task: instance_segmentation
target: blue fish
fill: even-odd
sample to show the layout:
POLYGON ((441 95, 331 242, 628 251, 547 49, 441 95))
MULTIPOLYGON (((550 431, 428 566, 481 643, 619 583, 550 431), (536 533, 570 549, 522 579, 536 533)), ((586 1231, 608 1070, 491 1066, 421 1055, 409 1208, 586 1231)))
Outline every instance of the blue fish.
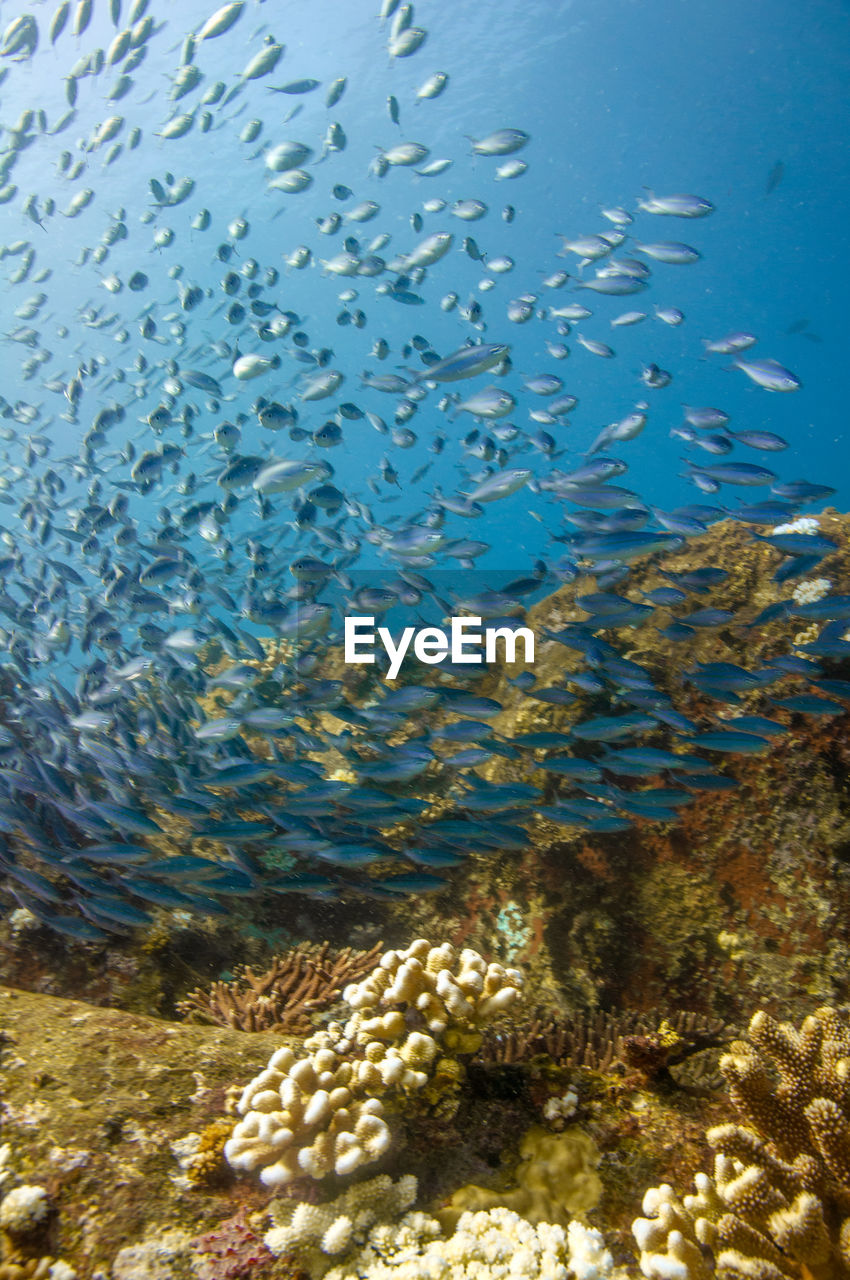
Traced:
POLYGON ((749 733, 730 730, 718 730, 714 731, 706 731, 695 734, 691 741, 697 747, 705 750, 738 754, 758 754, 764 752, 769 746, 769 742, 765 737, 749 733))
POLYGON ((773 703, 788 710, 809 715, 820 715, 833 716, 847 713, 847 708, 840 703, 812 694, 802 694, 772 699, 773 703))

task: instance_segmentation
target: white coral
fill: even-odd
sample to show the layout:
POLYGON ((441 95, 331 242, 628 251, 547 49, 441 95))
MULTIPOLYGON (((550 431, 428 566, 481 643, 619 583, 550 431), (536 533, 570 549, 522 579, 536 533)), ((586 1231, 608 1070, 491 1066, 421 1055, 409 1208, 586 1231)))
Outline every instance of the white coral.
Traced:
POLYGON ((299 1056, 287 1046, 276 1051, 265 1070, 245 1087, 237 1107, 242 1118, 224 1147, 225 1157, 234 1168, 255 1172, 267 1186, 280 1187, 306 1174, 318 1181, 332 1173, 343 1177, 378 1159, 389 1149, 391 1133, 383 1117, 382 1095, 394 1089, 415 1093, 427 1084, 435 1062, 448 1047, 442 1033, 449 1031, 474 1039, 487 1021, 511 1006, 519 996, 522 979, 519 971, 488 963, 473 949, 457 952, 448 943, 436 948, 419 938, 405 950, 385 952, 375 969, 361 982, 347 986, 343 995, 353 1014, 345 1024, 332 1023, 306 1040, 299 1056), (405 1012, 415 1010, 431 1034, 409 1027, 405 1012), (363 1052, 363 1058, 351 1057, 355 1047, 363 1052))
POLYGON ((483 1212, 466 1212, 460 1216, 455 1232, 448 1238, 443 1237, 436 1220, 423 1213, 408 1213, 399 1223, 374 1227, 365 1246, 347 1262, 330 1270, 324 1280, 349 1280, 354 1274, 365 1280, 567 1280, 571 1273, 581 1280, 601 1280, 612 1273, 612 1261, 599 1233, 572 1223, 568 1234, 560 1226, 544 1223, 534 1225, 507 1208, 496 1208, 483 1212))
POLYGON ((612 1255, 605 1245, 603 1235, 596 1228, 588 1228, 576 1221, 570 1221, 567 1230, 567 1239, 569 1250, 569 1265, 577 1280, 601 1280, 611 1274, 613 1263, 612 1255))
POLYGON ((792 593, 792 599, 799 605, 816 602, 822 599, 830 592, 832 585, 831 580, 824 578, 803 580, 795 587, 792 593))
POLYGON ((560 1097, 552 1096, 544 1103, 543 1112, 544 1118, 556 1128, 562 1128, 565 1121, 575 1115, 578 1105, 578 1094, 571 1088, 560 1097))
POLYGON ((640 1250, 640 1270, 648 1280, 710 1280, 715 1275, 710 1250, 716 1242, 716 1220, 725 1209, 713 1179, 703 1173, 695 1176, 696 1194, 679 1200, 671 1186, 667 1184, 647 1189, 643 1202, 643 1210, 647 1217, 635 1219, 632 1225, 633 1234, 640 1250))
POLYGON ((353 1185, 333 1200, 319 1205, 289 1201, 273 1201, 269 1209, 274 1224, 264 1237, 265 1243, 272 1253, 279 1254, 296 1250, 307 1255, 318 1250, 326 1254, 338 1254, 354 1243, 363 1243, 370 1227, 382 1220, 398 1217, 413 1204, 417 1193, 417 1181, 412 1175, 406 1175, 394 1182, 386 1175, 381 1175, 353 1185))
POLYGON ((813 517, 799 517, 793 521, 785 523, 775 527, 771 531, 771 535, 778 535, 798 533, 812 535, 816 533, 819 529, 819 523, 817 519, 813 517))
POLYGON ((266 1246, 275 1254, 294 1252, 300 1265, 328 1280, 503 1280, 619 1280, 601 1232, 572 1221, 565 1231, 561 1226, 544 1222, 534 1224, 506 1207, 462 1214, 452 1235, 444 1235, 439 1222, 428 1214, 410 1209, 417 1192, 416 1178, 408 1175, 394 1183, 386 1175, 356 1184, 334 1200, 322 1205, 276 1201, 269 1207, 275 1224, 265 1237, 266 1246), (329 1269, 330 1254, 338 1258, 345 1257, 329 1269))
POLYGON ((0 1227, 13 1234, 23 1234, 32 1230, 46 1218, 48 1210, 47 1192, 44 1188, 33 1185, 22 1185, 8 1192, 0 1202, 0 1227))

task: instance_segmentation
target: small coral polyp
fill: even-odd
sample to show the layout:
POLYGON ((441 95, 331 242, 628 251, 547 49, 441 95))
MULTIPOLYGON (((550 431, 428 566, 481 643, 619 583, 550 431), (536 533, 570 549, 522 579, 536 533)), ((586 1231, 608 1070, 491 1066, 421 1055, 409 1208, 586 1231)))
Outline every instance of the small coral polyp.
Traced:
POLYGON ((390 1147, 391 1133, 384 1117, 383 1098, 392 1093, 415 1093, 428 1083, 437 1061, 451 1054, 476 1052, 481 1042, 481 1026, 511 1007, 521 992, 520 972, 487 962, 470 948, 457 953, 449 944, 434 948, 427 940, 416 940, 404 951, 388 951, 364 981, 349 985, 342 994, 353 1013, 345 1024, 332 1023, 306 1040, 300 1052, 285 1046, 274 1053, 266 1069, 246 1087, 237 1106, 241 1117, 223 1151, 233 1168, 259 1174, 263 1183, 277 1188, 305 1175, 319 1180, 331 1174, 343 1176, 379 1159, 390 1147))

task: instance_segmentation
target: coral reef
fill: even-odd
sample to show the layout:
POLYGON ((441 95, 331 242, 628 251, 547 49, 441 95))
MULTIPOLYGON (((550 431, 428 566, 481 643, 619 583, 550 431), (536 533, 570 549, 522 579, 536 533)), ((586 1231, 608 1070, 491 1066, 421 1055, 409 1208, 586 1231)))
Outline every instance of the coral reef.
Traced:
POLYGON ((264 1237, 266 1246, 274 1254, 296 1254, 300 1263, 314 1270, 322 1268, 324 1257, 342 1254, 355 1245, 364 1243, 368 1232, 378 1222, 392 1222, 400 1218, 415 1202, 417 1195, 417 1180, 408 1174, 395 1181, 383 1174, 355 1183, 335 1198, 321 1204, 280 1200, 274 1200, 268 1208, 274 1224, 264 1237))
POLYGON ((649 1074, 675 1066, 692 1055, 722 1043, 724 1020, 690 1011, 668 1012, 653 1009, 646 1013, 625 1010, 617 1013, 581 1012, 544 1023, 541 1019, 506 1030, 487 1030, 478 1056, 480 1061, 507 1064, 528 1060, 537 1055, 543 1055, 561 1066, 607 1073, 617 1064, 650 1068, 649 1074))
MULTIPOLYGON (((380 1158, 389 1148, 391 1137, 384 1115, 384 1098, 421 1090, 439 1067, 441 1058, 476 1052, 481 1042, 481 1030, 487 1020, 509 1009, 520 993, 520 973, 486 961, 470 948, 458 954, 449 944, 436 948, 420 938, 403 951, 388 951, 364 981, 348 986, 342 994, 353 1013, 344 1026, 334 1022, 305 1041, 301 1056, 287 1046, 274 1053, 266 1069, 245 1088, 237 1108, 243 1117, 225 1146, 225 1156, 235 1169, 259 1172, 266 1186, 281 1186, 305 1175, 318 1180, 334 1173, 340 1177, 380 1158)), ((455 1073, 446 1073, 450 1087, 455 1073)))
POLYGON ((272 1253, 290 1255, 316 1280, 349 1280, 353 1275, 372 1280, 500 1280, 508 1276, 530 1280, 565 1280, 569 1271, 579 1280, 599 1280, 613 1271, 613 1260, 599 1232, 574 1221, 559 1225, 541 1220, 530 1220, 506 1206, 461 1213, 448 1236, 444 1232, 445 1222, 420 1211, 409 1211, 417 1198, 417 1179, 407 1176, 394 1183, 388 1177, 380 1176, 357 1183, 333 1200, 320 1205, 274 1201, 270 1207, 274 1225, 264 1238, 272 1253), (340 1265, 331 1265, 338 1255, 345 1255, 340 1265))
MULTIPOLYGON (((7 1275, 20 1280, 48 1258, 39 1276, 60 1257, 84 1280, 153 1277, 157 1280, 242 1280, 242 1275, 297 1277, 283 1256, 272 1261, 263 1254, 264 1211, 270 1194, 256 1178, 238 1178, 221 1156, 235 1120, 236 1080, 249 1080, 281 1045, 279 1033, 246 1034, 222 1027, 174 1023, 0 987, 0 1079, 4 1144, 0 1149, 1 1195, 20 1185, 43 1185, 51 1205, 44 1232, 35 1233, 32 1258, 17 1250, 7 1275)), ((501 1201, 527 1176, 522 1150, 532 1124, 541 1130, 545 1100, 566 1094, 573 1070, 536 1058, 520 1064, 473 1064, 458 1050, 438 1058, 423 1088, 384 1094, 386 1120, 397 1140, 379 1167, 366 1165, 354 1175, 384 1173, 395 1181, 412 1174, 418 1179, 422 1207, 433 1213, 461 1186, 475 1184, 501 1201)), ((666 1087, 658 1092, 635 1072, 582 1073, 574 1087, 580 1102, 570 1126, 583 1132, 605 1190, 592 1218, 615 1249, 650 1181, 675 1180, 684 1162, 695 1168, 705 1148, 699 1143, 706 1126, 722 1118, 717 1102, 666 1087)), ((281 1203, 334 1198, 342 1188, 332 1177, 319 1183, 304 1175, 279 1191, 281 1203)))
MULTIPOLYGON (((487 823, 466 817, 468 834, 440 893, 389 897, 379 886, 387 866, 344 871, 346 899, 295 893, 282 913, 278 891, 231 899, 227 917, 202 922, 181 912, 158 912, 152 928, 87 947, 68 942, 17 910, 0 925, 0 964, 6 980, 26 987, 169 1016, 182 996, 196 1016, 220 1018, 227 1024, 264 1026, 288 1001, 264 1005, 270 957, 307 938, 328 939, 331 947, 368 947, 380 936, 399 946, 415 933, 470 947, 523 970, 549 1020, 582 1008, 645 1011, 663 1001, 738 1022, 756 1006, 799 1019, 812 1003, 845 999, 850 951, 850 812, 846 784, 850 758, 847 717, 805 715, 773 700, 799 689, 799 677, 790 671, 768 687, 753 686, 726 699, 705 694, 689 681, 699 662, 731 662, 752 670, 804 644, 802 618, 778 613, 750 628, 755 613, 792 597, 796 587, 773 579, 781 554, 736 522, 721 522, 677 552, 636 562, 623 592, 634 601, 665 583, 661 570, 686 571, 701 563, 729 566, 726 580, 700 596, 700 605, 733 611, 741 625, 699 629, 675 641, 658 630, 659 618, 627 628, 595 628, 646 669, 680 712, 698 724, 750 714, 768 717, 777 725, 763 754, 710 756, 720 782, 738 782, 737 790, 711 792, 711 802, 682 806, 677 825, 636 821, 630 830, 608 835, 517 811, 522 838, 497 858, 486 844, 487 823), (251 972, 206 994, 205 983, 239 964, 251 972)), ((571 705, 559 706, 527 696, 511 681, 514 673, 496 665, 474 683, 474 693, 497 699, 503 708, 491 721, 496 738, 532 733, 570 733, 581 718, 606 710, 606 698, 579 691, 571 705)), ((579 599, 591 586, 585 577, 534 604, 527 619, 540 638, 534 673, 539 686, 564 684, 570 675, 570 651, 547 635, 586 616, 579 599)), ((421 779, 427 810, 384 831, 388 849, 415 851, 425 837, 428 821, 453 809, 453 790, 435 765, 421 779)), ((568 784, 545 770, 549 748, 524 746, 521 759, 492 758, 477 771, 489 782, 522 779, 546 787, 547 806, 568 794, 568 784)), ((847 578, 850 518, 827 510, 818 516, 817 528, 838 545, 816 572, 837 585, 847 578)), ((340 653, 332 647, 323 661, 357 700, 376 694, 379 681, 354 668, 346 676, 340 653)), ((165 833, 155 846, 164 857, 188 846, 185 825, 163 820, 165 833)), ((327 774, 352 763, 340 751, 315 751, 327 774)), ((415 729, 439 727, 447 712, 422 713, 415 729)), ((193 840, 191 852, 217 857, 215 841, 193 840)), ((826 677, 847 678, 840 661, 826 659, 826 677)), ((659 726, 646 744, 669 747, 671 737, 659 726)), ((261 679, 282 655, 270 652, 256 667, 261 679)), ((402 743, 409 728, 390 734, 389 747, 402 743)), ((302 858, 297 873, 314 874, 318 867, 302 858)), ((609 774, 619 788, 645 785, 609 774)), ((339 734, 343 724, 328 710, 329 727, 339 734)), ((294 861, 283 840, 273 854, 294 861)), ((204 651, 203 662, 214 671, 215 655, 204 651)), ((598 747, 576 748, 595 761, 598 747)), ((306 1031, 311 1009, 295 1025, 306 1031)), ((216 702, 234 696, 218 690, 216 702)))
POLYGON ((273 1030, 292 1035, 305 1035, 312 1029, 312 1015, 331 1006, 346 985, 354 982, 372 969, 381 954, 382 944, 378 943, 367 951, 358 951, 349 947, 333 952, 328 941, 320 945, 304 943, 273 959, 265 971, 258 973, 249 966, 242 967, 231 982, 217 981, 207 991, 197 988, 177 1005, 178 1012, 189 1021, 217 1024, 248 1032, 273 1030))
POLYGON ((498 1208, 487 1211, 464 1213, 449 1238, 440 1236, 438 1222, 422 1213, 409 1213, 395 1225, 373 1227, 366 1244, 350 1262, 327 1271, 326 1280, 350 1280, 352 1274, 369 1280, 506 1280, 565 1280, 569 1274, 581 1280, 601 1280, 612 1273, 613 1261, 599 1233, 572 1222, 568 1230, 546 1223, 533 1225, 509 1209, 498 1208))
POLYGON ((600 1154, 591 1136, 577 1126, 572 1126, 564 1132, 555 1134, 534 1126, 526 1135, 518 1148, 520 1159, 514 1175, 516 1185, 510 1190, 494 1191, 471 1184, 458 1189, 438 1215, 443 1223, 455 1223, 461 1211, 503 1207, 515 1212, 532 1223, 558 1224, 565 1227, 574 1216, 583 1216, 598 1204, 603 1188, 597 1170, 600 1154))
MULTIPOLYGON (((498 957, 520 966, 551 1017, 584 1008, 646 1010, 663 1002, 743 1023, 755 1006, 800 1019, 814 1003, 845 1000, 850 959, 850 805, 846 786, 850 757, 847 716, 809 716, 778 705, 774 699, 799 690, 799 677, 789 673, 775 684, 712 699, 686 679, 703 662, 729 662, 751 671, 789 654, 800 643, 801 619, 780 612, 757 626, 702 628, 675 640, 659 632, 657 619, 627 628, 598 628, 598 635, 623 647, 628 659, 644 666, 682 714, 698 724, 752 714, 770 718, 777 725, 763 754, 711 756, 721 784, 737 782, 737 789, 711 791, 709 801, 679 808, 677 825, 636 821, 629 830, 607 835, 537 817, 530 823, 529 840, 516 854, 495 858, 473 847, 452 879, 452 893, 400 903, 393 916, 427 937, 439 932, 456 946, 504 947, 498 957)), ((720 522, 675 553, 634 564, 624 594, 634 601, 667 583, 660 569, 683 573, 705 563, 727 567, 726 581, 700 594, 700 606, 730 610, 745 621, 792 595, 788 583, 773 580, 782 556, 735 522, 720 522)), ((517 672, 493 667, 474 692, 497 700, 504 709, 489 723, 506 739, 527 733, 571 733, 577 721, 606 706, 581 692, 570 705, 559 706, 526 697, 513 681, 517 672)), ((545 636, 585 617, 576 597, 591 589, 585 578, 546 597, 529 609, 527 623, 541 639, 532 673, 538 686, 563 687, 570 679, 570 650, 545 636)), ((495 757, 479 769, 490 782, 524 781, 545 786, 553 801, 569 792, 544 769, 548 757, 563 747, 525 752, 521 762, 495 757)), ((839 545, 817 570, 836 584, 847 580, 849 518, 827 510, 818 515, 818 530, 839 545)), ((846 662, 826 661, 826 675, 847 679, 846 662)), ((646 739, 649 746, 672 745, 661 729, 646 739)), ((670 775, 661 772, 646 785, 666 785, 670 775)), ((612 780, 624 788, 637 785, 615 775, 612 780)), ((593 760, 595 750, 576 748, 593 760)), ((393 920, 381 926, 391 937, 393 920)))
POLYGON ((711 1128, 706 1136, 715 1153, 713 1177, 697 1174, 695 1195, 678 1198, 669 1183, 649 1190, 644 1199, 645 1218, 636 1219, 633 1230, 641 1253, 640 1268, 650 1280, 704 1280, 714 1272, 723 1280, 837 1280, 850 1271, 850 1023, 832 1008, 820 1008, 797 1029, 760 1011, 750 1021, 748 1041, 736 1042, 720 1062, 739 1120, 711 1128))

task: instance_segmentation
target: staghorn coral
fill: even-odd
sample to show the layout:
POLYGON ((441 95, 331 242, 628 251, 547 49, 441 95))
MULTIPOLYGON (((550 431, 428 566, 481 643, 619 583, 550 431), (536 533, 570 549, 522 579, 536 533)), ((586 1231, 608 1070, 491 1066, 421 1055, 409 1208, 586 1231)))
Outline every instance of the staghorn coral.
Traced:
MULTIPOLYGON (((476 951, 464 950, 458 955, 448 943, 436 948, 420 938, 404 951, 388 951, 364 981, 347 986, 343 996, 353 1013, 344 1026, 334 1022, 305 1041, 298 1053, 286 1046, 273 1054, 266 1069, 246 1086, 237 1106, 242 1118, 224 1148, 226 1158, 235 1169, 260 1172, 260 1178, 267 1186, 280 1186, 304 1175, 320 1180, 332 1172, 341 1177, 379 1158, 389 1149, 391 1134, 384 1117, 383 1098, 415 1093, 427 1086, 442 1058, 474 1053, 481 1045, 481 1030, 487 1020, 507 1010, 519 995, 521 980, 519 972, 486 962, 476 951)), ((456 1086, 458 1074, 442 1070, 447 1089, 456 1086)))
POLYGON ((825 1006, 806 1019, 798 1030, 759 1011, 749 1023, 749 1041, 735 1042, 720 1063, 739 1120, 710 1129, 706 1136, 715 1153, 714 1175, 697 1174, 695 1195, 678 1199, 670 1185, 649 1189, 644 1199, 644 1217, 632 1227, 641 1252, 641 1270, 651 1280, 702 1280, 714 1273, 726 1280, 844 1280, 850 1273, 850 1024, 834 1010, 825 1006))
POLYGON ((652 1057, 654 1070, 672 1067, 701 1051, 721 1043, 724 1021, 688 1011, 674 1013, 652 1010, 647 1013, 625 1011, 617 1013, 591 1012, 576 1014, 545 1023, 540 1019, 509 1031, 487 1030, 478 1057, 484 1063, 512 1064, 543 1055, 564 1067, 607 1073, 618 1064, 647 1068, 652 1057))
POLYGON ((382 943, 378 943, 366 952, 347 947, 333 953, 328 942, 319 944, 303 943, 273 960, 268 969, 258 974, 249 965, 242 968, 231 982, 216 981, 207 991, 197 988, 178 1004, 178 1012, 189 1021, 215 1024, 249 1032, 273 1030, 292 1035, 306 1035, 312 1029, 311 1014, 331 1007, 345 986, 362 977, 373 968, 380 956, 382 943))

